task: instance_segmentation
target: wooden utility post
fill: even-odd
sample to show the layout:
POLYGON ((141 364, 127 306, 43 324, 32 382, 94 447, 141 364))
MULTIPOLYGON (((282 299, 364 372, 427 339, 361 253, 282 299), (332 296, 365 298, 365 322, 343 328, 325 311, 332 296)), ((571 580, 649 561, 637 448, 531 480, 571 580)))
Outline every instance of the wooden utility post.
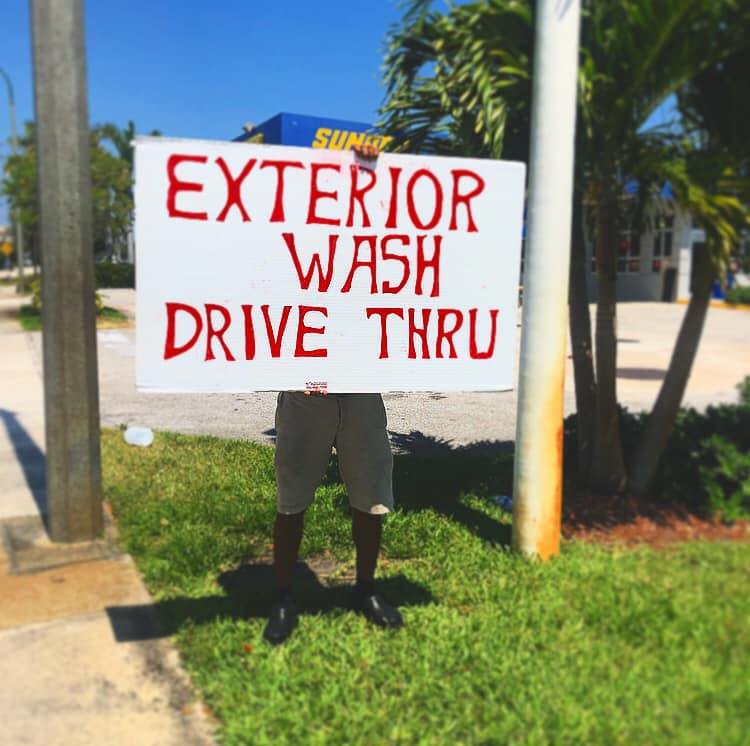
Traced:
POLYGON ((47 469, 48 527, 52 541, 80 541, 94 538, 102 529, 99 410, 96 345, 91 198, 89 166, 89 139, 82 0, 31 0, 39 203, 42 256, 42 300, 47 469))
POLYGON ((524 275, 524 299, 513 500, 513 546, 517 551, 546 559, 558 552, 560 539, 562 475, 562 433, 572 201, 580 0, 537 0, 536 19, 528 209, 529 225, 524 275))

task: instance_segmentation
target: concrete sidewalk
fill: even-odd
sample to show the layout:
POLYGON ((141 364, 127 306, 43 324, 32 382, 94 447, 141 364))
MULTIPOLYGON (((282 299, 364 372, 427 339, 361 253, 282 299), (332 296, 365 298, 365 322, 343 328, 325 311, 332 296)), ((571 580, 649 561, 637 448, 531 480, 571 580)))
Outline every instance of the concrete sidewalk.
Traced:
POLYGON ((105 514, 106 534, 96 541, 72 544, 51 544, 42 523, 45 511, 43 386, 40 372, 33 358, 29 335, 22 332, 14 314, 21 302, 9 287, 0 287, 0 532, 0 658, 3 674, 0 684, 0 742, 15 745, 26 744, 80 746, 104 743, 114 746, 170 746, 213 743, 213 722, 206 708, 197 700, 174 647, 160 631, 152 602, 130 557, 119 549, 112 520, 105 514))
POLYGON ((46 511, 44 458, 42 450, 44 446, 44 422, 42 380, 39 372, 34 369, 32 354, 27 335, 23 333, 15 316, 21 301, 10 287, 0 287, 0 421, 0 496, 0 520, 13 516, 38 514, 46 511))

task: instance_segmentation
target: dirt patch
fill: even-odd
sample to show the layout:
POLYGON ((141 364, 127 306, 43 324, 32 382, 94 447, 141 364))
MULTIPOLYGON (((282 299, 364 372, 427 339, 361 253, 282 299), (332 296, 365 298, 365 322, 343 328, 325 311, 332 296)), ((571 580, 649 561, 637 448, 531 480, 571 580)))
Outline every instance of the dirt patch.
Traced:
POLYGON ((565 500, 562 519, 562 535, 568 539, 577 539, 604 544, 647 545, 658 548, 674 542, 702 539, 712 541, 750 541, 750 520, 727 523, 692 513, 683 506, 657 503, 632 496, 605 496, 586 494, 579 494, 565 500))
MULTIPOLYGON (((298 561, 296 572, 300 574, 311 574, 320 582, 324 584, 353 581, 355 577, 355 571, 353 562, 340 562, 331 552, 325 551, 304 558, 298 561)), ((273 563, 273 545, 269 543, 265 547, 264 553, 243 564, 255 566, 266 566, 271 567, 273 563)), ((381 559, 379 565, 387 564, 387 560, 381 559)))
POLYGON ((337 560, 329 551, 306 558, 305 563, 315 574, 322 583, 333 579, 346 580, 350 580, 354 578, 353 567, 337 560))
MULTIPOLYGON (((328 587, 353 584, 356 579, 355 561, 341 561, 327 550, 306 557, 298 561, 295 573, 304 583, 304 578, 328 587)), ((273 559, 272 544, 267 544, 262 555, 242 563, 242 567, 261 567, 270 569, 273 565, 273 559)), ((392 559, 380 556, 377 566, 382 569, 387 567, 398 568, 404 560, 392 559)))
POLYGON ((134 323, 129 319, 97 319, 96 328, 98 330, 119 329, 134 328, 134 323))
POLYGON ((17 320, 18 316, 18 310, 16 307, 7 305, 0 305, 0 318, 3 319, 17 320))

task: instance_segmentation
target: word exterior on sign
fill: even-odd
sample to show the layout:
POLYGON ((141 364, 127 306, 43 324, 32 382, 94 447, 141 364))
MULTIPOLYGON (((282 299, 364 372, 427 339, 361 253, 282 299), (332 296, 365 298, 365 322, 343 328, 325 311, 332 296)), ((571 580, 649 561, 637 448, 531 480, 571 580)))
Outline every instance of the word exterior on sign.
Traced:
POLYGON ((524 179, 523 163, 383 153, 373 162, 341 150, 140 137, 136 144, 137 348, 137 386, 144 391, 197 392, 322 389, 331 392, 360 392, 510 389, 513 384, 524 179))

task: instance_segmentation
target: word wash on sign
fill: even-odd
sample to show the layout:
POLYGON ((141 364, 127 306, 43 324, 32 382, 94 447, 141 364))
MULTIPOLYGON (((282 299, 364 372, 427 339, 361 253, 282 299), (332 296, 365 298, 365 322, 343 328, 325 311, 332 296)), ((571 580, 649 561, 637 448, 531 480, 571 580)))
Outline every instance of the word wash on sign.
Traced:
MULTIPOLYGON (((388 206, 383 233, 352 233, 351 262, 346 276, 334 284, 334 259, 340 248, 340 233, 330 232, 325 252, 314 252, 307 268, 302 266, 294 232, 281 230, 280 237, 288 252, 302 291, 313 287, 319 293, 349 293, 357 273, 369 275, 370 294, 398 294, 408 287, 417 295, 440 296, 440 255, 444 236, 432 233, 418 234, 413 238, 400 230, 432 231, 449 211, 448 231, 479 232, 472 212, 472 202, 485 190, 484 178, 470 169, 452 168, 447 188, 433 171, 421 167, 402 180, 402 167, 387 168, 388 206), (429 215, 418 214, 414 191, 421 181, 432 189, 435 204, 429 215), (401 275, 398 282, 378 281, 378 265, 386 261, 399 264, 401 275), (401 252, 411 245, 414 240, 416 258, 401 252)), ((235 175, 221 156, 209 163, 207 156, 174 153, 167 160, 167 214, 170 219, 200 221, 252 220, 252 206, 244 203, 240 188, 254 170, 272 169, 277 177, 271 215, 255 216, 272 223, 286 224, 285 195, 285 176, 290 169, 308 171, 309 181, 306 224, 366 229, 373 226, 368 209, 368 195, 376 185, 377 172, 358 164, 312 163, 290 160, 249 159, 235 175), (177 206, 181 192, 202 193, 204 184, 179 178, 176 170, 185 161, 219 169, 226 183, 226 200, 220 211, 213 215, 199 209, 188 211, 177 206), (331 203, 341 204, 340 192, 323 190, 318 179, 324 170, 348 174, 347 219, 327 217, 331 203)), ((328 309, 324 306, 297 306, 285 305, 274 328, 269 305, 241 304, 236 319, 225 305, 206 303, 201 309, 186 303, 166 302, 167 326, 164 350, 165 361, 192 350, 205 331, 205 360, 217 359, 217 350, 228 361, 255 359, 256 337, 264 335, 272 358, 282 357, 282 345, 291 317, 296 324, 294 358, 328 357, 325 346, 310 347, 305 338, 311 335, 318 336, 317 344, 322 346, 328 309), (223 335, 237 321, 244 327, 244 350, 231 350, 223 335), (176 338, 177 314, 190 316, 195 326, 189 339, 178 344, 176 338), (310 314, 317 315, 315 321, 307 321, 310 314)), ((488 309, 490 328, 488 339, 478 340, 478 309, 393 307, 364 307, 365 316, 378 325, 380 336, 379 359, 389 358, 389 333, 397 323, 408 336, 408 358, 458 358, 454 337, 464 325, 468 326, 468 356, 473 359, 489 359, 494 352, 499 309, 488 309), (436 330, 434 349, 430 352, 428 329, 436 330)))

